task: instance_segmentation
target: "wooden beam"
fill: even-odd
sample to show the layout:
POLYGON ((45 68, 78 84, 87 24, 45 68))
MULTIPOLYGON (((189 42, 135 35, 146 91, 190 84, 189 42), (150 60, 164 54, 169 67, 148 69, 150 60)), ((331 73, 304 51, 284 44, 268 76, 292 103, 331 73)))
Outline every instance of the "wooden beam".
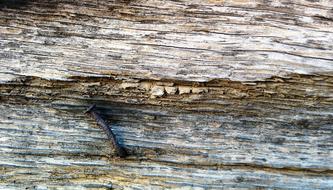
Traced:
POLYGON ((190 2, 161 0, 127 1, 84 0, 80 1, 7 1, 0 4, 0 188, 7 189, 111 189, 222 189, 258 188, 279 189, 333 189, 333 45, 333 7, 331 1, 230 1, 195 0, 190 2), (96 104, 99 112, 110 125, 120 143, 130 155, 123 159, 116 158, 113 150, 102 130, 98 128, 95 121, 82 112, 92 104, 96 104))
POLYGON ((281 77, 291 74, 307 74, 333 71, 332 43, 333 39, 332 14, 333 7, 331 1, 306 1, 302 0, 292 1, 218 1, 200 0, 188 2, 182 1, 155 0, 141 1, 97 1, 93 0, 73 1, 48 1, 36 0, 28 3, 18 8, 3 8, 0 13, 1 49, 1 81, 11 80, 19 75, 30 76, 51 79, 61 79, 65 80, 73 76, 126 76, 130 78, 159 79, 174 79, 186 81, 207 81, 218 78, 229 79, 235 81, 251 81, 264 80, 273 76, 281 77))

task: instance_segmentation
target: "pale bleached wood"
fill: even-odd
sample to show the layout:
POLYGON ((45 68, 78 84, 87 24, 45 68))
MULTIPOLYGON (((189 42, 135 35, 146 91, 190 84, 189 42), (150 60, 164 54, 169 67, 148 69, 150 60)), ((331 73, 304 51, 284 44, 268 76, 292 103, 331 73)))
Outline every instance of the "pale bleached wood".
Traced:
POLYGON ((332 1, 210 1, 206 0, 186 1, 94 1, 39 1, 28 1, 20 6, 0 5, 0 166, 0 189, 109 189, 177 189, 265 188, 272 189, 332 189, 333 143, 333 52, 332 1), (120 142, 129 152, 131 156, 124 160, 114 158, 105 134, 96 126, 95 121, 83 114, 83 110, 93 103, 97 104, 99 110, 111 125, 120 142))
POLYGON ((1 81, 13 80, 17 75, 34 76, 50 79, 67 79, 72 76, 127 76, 131 78, 160 79, 174 79, 192 81, 207 81, 218 78, 240 81, 263 80, 272 76, 285 76, 292 73, 307 74, 333 71, 333 53, 332 49, 333 33, 333 7, 332 1, 238 1, 210 1, 206 0, 190 1, 169 1, 163 0, 128 1, 124 4, 120 1, 97 1, 93 0, 75 1, 30 1, 25 5, 18 8, 3 8, 0 13, 1 71, 1 81))

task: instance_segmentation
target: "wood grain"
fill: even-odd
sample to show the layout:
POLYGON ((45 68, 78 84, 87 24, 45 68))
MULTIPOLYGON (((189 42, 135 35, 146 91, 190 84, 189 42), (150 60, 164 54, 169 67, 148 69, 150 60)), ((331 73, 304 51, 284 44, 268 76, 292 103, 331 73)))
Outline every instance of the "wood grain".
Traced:
MULTIPOLYGON (((127 149, 132 150, 132 155, 126 159, 114 159, 110 154, 111 150, 105 135, 99 127, 94 128, 94 121, 82 115, 81 108, 74 105, 70 106, 24 105, 5 104, 1 106, 2 113, 0 125, 1 153, 0 159, 1 165, 1 186, 6 189, 11 188, 53 188, 62 189, 66 187, 73 189, 106 189, 112 186, 117 189, 144 189, 151 188, 155 189, 176 188, 192 189, 249 188, 280 188, 329 189, 333 187, 330 156, 332 144, 331 134, 332 130, 301 130, 299 137, 289 133, 290 137, 285 136, 285 141, 280 140, 269 141, 266 136, 273 133, 266 129, 260 133, 256 133, 257 129, 244 129, 240 131, 240 127, 222 127, 218 130, 202 123, 211 122, 213 117, 207 117, 191 115, 178 115, 173 117, 179 121, 175 124, 161 121, 166 115, 155 116, 156 120, 150 121, 157 111, 144 109, 134 111, 132 106, 114 107, 118 114, 114 114, 113 130, 122 138, 122 143, 127 149), (299 169, 300 165, 322 169, 326 168, 331 171, 314 171, 299 169), (129 117, 135 117, 139 122, 130 121, 129 117), (305 139, 318 139, 310 144, 305 139), (136 114, 128 114, 122 116, 119 111, 136 114), (262 167, 266 163, 271 163, 272 167, 262 167), (177 123, 182 123, 181 130, 177 123), (290 166, 295 168, 281 168, 290 166)), ((283 129, 275 128, 277 135, 282 139, 283 129)))
POLYGON ((50 1, 36 0, 18 8, 2 8, 0 15, 1 75, 1 81, 7 81, 21 75, 52 79, 67 79, 72 76, 111 76, 116 75, 148 79, 173 79, 189 81, 208 81, 214 79, 229 79, 235 81, 255 81, 277 76, 284 76, 295 73, 307 74, 333 71, 333 53, 332 49, 333 33, 333 10, 332 1, 235 1, 216 1, 200 0, 188 2, 184 1, 151 0, 143 1, 97 1, 93 0, 75 1, 50 1))
MULTIPOLYGON (((154 168, 157 173, 155 177, 161 179, 178 176, 169 188, 217 188, 288 188, 292 185, 295 189, 310 188, 328 189, 332 187, 333 109, 332 104, 333 76, 293 76, 289 78, 275 78, 270 81, 243 84, 239 82, 219 81, 204 83, 145 81, 126 82, 100 78, 79 78, 72 81, 52 81, 36 78, 24 78, 1 86, 1 133, 3 141, 3 159, 8 160, 8 156, 24 154, 36 156, 40 159, 50 159, 65 163, 68 156, 74 161, 85 159, 95 167, 94 171, 102 170, 93 163, 97 160, 114 161, 114 154, 105 134, 97 126, 94 120, 82 113, 90 104, 97 104, 98 109, 105 119, 109 121, 115 134, 130 155, 121 163, 127 168, 127 163, 139 164, 143 162, 149 167, 156 164, 161 168, 167 167, 171 172, 169 177, 164 176, 164 172, 154 168), (213 171, 224 173, 231 169, 241 169, 238 178, 253 172, 263 173, 252 180, 245 180, 243 184, 233 181, 228 185, 223 182, 231 177, 223 175, 219 182, 209 182, 213 171), (197 183, 196 177, 188 178, 187 168, 205 168, 202 172, 205 177, 202 183, 197 183), (160 97, 152 96, 154 87, 164 88, 172 86, 178 90, 176 94, 165 94, 160 97), (179 94, 179 88, 190 89, 187 93, 179 94), (184 173, 177 175, 171 166, 184 173), (273 172, 278 175, 273 177, 273 182, 268 182, 273 172), (281 185, 279 180, 288 181, 281 185)), ((107 179, 119 188, 134 188, 134 183, 128 182, 134 175, 139 176, 144 175, 129 167, 130 173, 124 174, 120 180, 115 174, 103 174, 92 172, 88 174, 96 180, 107 179), (123 180, 127 181, 124 185, 123 180)), ((148 177, 143 181, 134 181, 141 187, 157 188, 154 177, 148 177)), ((41 180, 35 184, 39 185, 43 184, 48 187, 65 185, 63 181, 55 184, 41 180)), ((50 170, 58 170, 59 166, 55 164, 50 170)), ((168 188, 169 186, 161 182, 160 187, 168 188)), ((3 168, 13 165, 15 169, 19 167, 12 163, 3 168)), ((96 182, 86 179, 88 184, 96 182)), ((20 184, 15 187, 22 187, 27 184, 20 184)), ((107 167, 114 167, 112 162, 107 167)), ((11 182, 4 179, 4 184, 11 182)), ((105 185, 109 183, 99 182, 105 185)), ((64 182, 68 179, 63 177, 64 182)))
POLYGON ((252 1, 238 0, 215 1, 211 0, 177 1, 160 0, 108 1, 104 0, 62 1, 33 1, 9 0, 0 2, 0 189, 303 189, 333 189, 333 44, 333 2, 329 0, 312 1, 298 0, 252 1), (103 131, 83 111, 92 104, 96 104, 101 115, 108 121, 120 144, 131 154, 125 159, 117 159, 103 131))

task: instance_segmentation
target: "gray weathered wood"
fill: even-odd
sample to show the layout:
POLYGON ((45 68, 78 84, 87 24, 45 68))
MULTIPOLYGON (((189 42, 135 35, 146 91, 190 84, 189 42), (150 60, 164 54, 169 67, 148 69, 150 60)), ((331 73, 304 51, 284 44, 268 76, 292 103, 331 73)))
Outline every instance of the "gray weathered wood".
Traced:
POLYGON ((112 187, 116 189, 233 189, 248 188, 293 189, 333 189, 333 1, 240 1, 212 1, 208 0, 186 1, 149 0, 145 1, 45 1, 39 0, 26 2, 18 6, 0 4, 0 189, 107 189, 112 187), (111 125, 121 144, 131 155, 125 159, 116 159, 104 132, 96 126, 95 121, 82 113, 88 106, 96 103, 100 112, 111 125))
MULTIPOLYGON (((330 135, 314 136, 318 133, 325 133, 325 130, 299 130, 300 136, 289 135, 284 142, 270 137, 273 132, 255 133, 258 129, 247 130, 256 134, 249 134, 239 128, 233 129, 232 124, 228 127, 220 127, 223 132, 215 133, 216 128, 202 123, 209 122, 221 122, 221 119, 205 120, 202 116, 188 115, 181 115, 174 116, 178 123, 183 123, 182 127, 177 125, 171 126, 162 121, 167 115, 166 111, 163 115, 155 110, 144 108, 135 111, 131 106, 114 107, 114 111, 119 111, 123 114, 115 114, 114 120, 119 120, 112 125, 116 133, 120 136, 125 147, 132 151, 132 155, 125 160, 110 158, 110 147, 105 136, 100 129, 92 127, 95 123, 81 113, 81 107, 75 106, 63 106, 31 105, 27 104, 21 105, 5 104, 1 106, 2 113, 0 125, 1 154, 0 161, 3 169, 1 173, 2 185, 5 189, 9 187, 22 188, 35 186, 53 188, 64 188, 63 184, 71 188, 104 188, 112 186, 118 188, 173 188, 177 187, 202 189, 207 188, 218 189, 223 188, 254 188, 258 187, 308 189, 328 189, 333 187, 332 173, 304 170, 296 166, 304 167, 331 168, 332 160, 328 158, 331 150, 332 140, 330 135), (319 139, 314 143, 302 142, 307 139, 319 139), (266 163, 271 163, 272 167, 260 167, 266 163), (278 169, 282 166, 287 167, 294 164, 294 168, 286 168, 278 169), (317 142, 324 148, 316 147, 317 142), (330 139, 329 142, 320 139, 330 139), (200 124, 194 124, 200 120, 200 124)), ((281 138, 282 129, 276 128, 276 134, 281 138)))
POLYGON ((236 81, 261 80, 275 76, 283 76, 294 73, 307 74, 333 71, 332 43, 333 39, 333 5, 331 0, 323 1, 307 1, 303 0, 291 1, 243 1, 219 1, 199 0, 190 2, 161 0, 129 1, 125 3, 118 1, 97 1, 93 0, 75 1, 48 1, 36 0, 16 9, 3 9, 0 13, 1 39, 1 74, 5 75, 1 80, 10 80, 18 75, 31 76, 52 79, 67 79, 72 76, 99 76, 122 75, 138 78, 162 78, 197 81, 207 81, 217 78, 231 79, 236 81))

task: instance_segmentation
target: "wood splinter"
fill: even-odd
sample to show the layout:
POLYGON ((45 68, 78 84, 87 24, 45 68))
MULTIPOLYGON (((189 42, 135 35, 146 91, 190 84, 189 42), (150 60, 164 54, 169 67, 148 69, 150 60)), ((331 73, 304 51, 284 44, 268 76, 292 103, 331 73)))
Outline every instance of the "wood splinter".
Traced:
POLYGON ((102 128, 107 135, 109 140, 110 140, 112 144, 115 149, 116 153, 119 157, 124 158, 127 156, 127 153, 125 149, 119 145, 119 144, 116 138, 115 134, 114 134, 109 126, 95 110, 96 109, 96 105, 95 104, 91 106, 85 111, 85 113, 89 113, 96 121, 98 125, 102 128))

